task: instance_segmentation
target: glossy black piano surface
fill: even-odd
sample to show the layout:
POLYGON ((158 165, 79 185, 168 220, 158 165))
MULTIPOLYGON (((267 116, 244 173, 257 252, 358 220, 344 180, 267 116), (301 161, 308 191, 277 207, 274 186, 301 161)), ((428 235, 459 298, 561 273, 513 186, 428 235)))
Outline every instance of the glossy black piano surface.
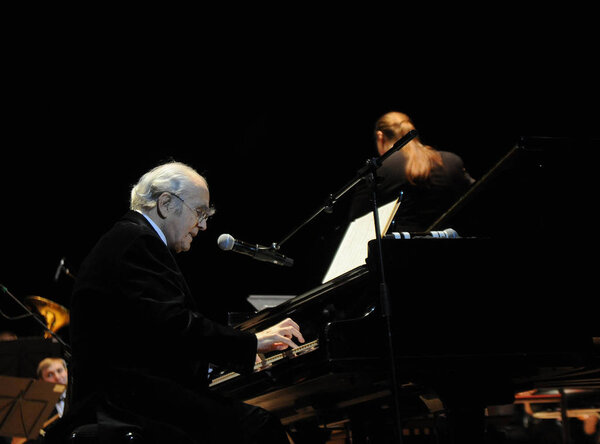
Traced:
MULTIPOLYGON (((512 402, 515 393, 535 386, 536 380, 544 381, 595 363, 592 324, 573 330, 561 324, 560 318, 579 308, 559 303, 548 303, 551 293, 565 283, 555 276, 554 255, 547 254, 546 240, 533 241, 526 245, 488 239, 469 238, 465 239, 439 239, 383 240, 385 273, 391 297, 391 320, 398 377, 401 411, 408 416, 423 414, 427 409, 440 408, 440 403, 423 401, 435 398, 444 405, 463 402, 483 406, 512 402)), ((368 263, 276 307, 261 311, 237 327, 256 331, 289 316, 299 323, 307 341, 318 340, 318 348, 300 356, 281 360, 251 376, 239 377, 214 385, 213 389, 277 412, 286 424, 312 417, 344 416, 366 406, 375 409, 390 405, 389 363, 386 338, 386 325, 381 316, 375 241, 371 241, 368 263)))

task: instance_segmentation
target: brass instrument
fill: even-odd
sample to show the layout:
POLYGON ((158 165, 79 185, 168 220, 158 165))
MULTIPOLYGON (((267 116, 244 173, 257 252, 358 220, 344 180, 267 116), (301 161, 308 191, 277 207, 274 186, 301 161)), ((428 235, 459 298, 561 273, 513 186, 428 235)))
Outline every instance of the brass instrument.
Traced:
MULTIPOLYGON (((25 299, 25 303, 31 307, 35 308, 45 319, 47 328, 52 332, 55 333, 64 326, 69 324, 70 320, 69 311, 64 306, 42 297, 38 296, 27 296, 25 299)), ((44 335, 45 338, 49 338, 52 336, 50 332, 46 331, 44 335)))

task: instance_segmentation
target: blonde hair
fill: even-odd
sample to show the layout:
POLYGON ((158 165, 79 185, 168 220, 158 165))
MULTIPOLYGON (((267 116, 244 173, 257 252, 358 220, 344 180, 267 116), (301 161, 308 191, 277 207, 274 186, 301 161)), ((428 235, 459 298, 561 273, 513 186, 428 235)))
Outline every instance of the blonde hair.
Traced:
POLYGON ((157 166, 143 175, 139 180, 137 184, 132 187, 130 201, 130 210, 146 211, 156 207, 156 199, 164 192, 169 192, 178 195, 183 191, 193 186, 192 176, 199 176, 206 184, 206 180, 191 167, 183 163, 174 161, 157 166))
POLYGON ((65 370, 67 369, 67 365, 65 360, 61 358, 48 357, 48 358, 43 359, 38 365, 36 373, 38 378, 42 378, 42 374, 44 370, 54 363, 59 362, 60 362, 65 370))
MULTIPOLYGON (((422 144, 417 136, 408 143, 400 150, 407 160, 405 169, 405 173, 408 181, 413 184, 427 181, 431 173, 432 168, 436 165, 442 165, 442 161, 441 154, 431 146, 422 144)), ((412 129, 414 129, 414 125, 409 116, 401 112, 393 111, 385 114, 376 121, 375 128, 375 132, 381 131, 386 139, 394 142, 404 136, 412 129)))

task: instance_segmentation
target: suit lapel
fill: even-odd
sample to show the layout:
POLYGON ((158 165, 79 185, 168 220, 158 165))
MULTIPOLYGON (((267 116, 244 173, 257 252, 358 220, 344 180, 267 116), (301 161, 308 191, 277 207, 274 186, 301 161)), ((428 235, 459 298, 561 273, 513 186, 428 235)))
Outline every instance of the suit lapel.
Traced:
MULTIPOLYGON (((165 257, 169 258, 165 260, 169 262, 167 265, 175 271, 178 282, 185 295, 185 303, 187 307, 194 311, 197 311, 197 305, 194 299, 184 276, 171 250, 165 245, 165 257)), ((160 241, 164 245, 162 240, 156 231, 143 215, 136 211, 130 210, 125 214, 124 218, 133 222, 150 230, 160 241)))

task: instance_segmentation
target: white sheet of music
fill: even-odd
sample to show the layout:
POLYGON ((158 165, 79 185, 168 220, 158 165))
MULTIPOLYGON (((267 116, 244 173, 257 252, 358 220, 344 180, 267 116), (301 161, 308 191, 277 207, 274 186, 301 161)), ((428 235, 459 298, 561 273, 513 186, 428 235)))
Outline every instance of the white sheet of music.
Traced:
MULTIPOLYGON (((334 258, 322 282, 324 283, 341 275, 344 273, 364 264, 368 254, 368 242, 376 237, 375 232, 375 223, 372 211, 356 219, 350 223, 334 257, 334 258)), ((378 209, 381 232, 382 236, 386 233, 391 223, 399 205, 399 200, 396 200, 382 206, 378 209)))

